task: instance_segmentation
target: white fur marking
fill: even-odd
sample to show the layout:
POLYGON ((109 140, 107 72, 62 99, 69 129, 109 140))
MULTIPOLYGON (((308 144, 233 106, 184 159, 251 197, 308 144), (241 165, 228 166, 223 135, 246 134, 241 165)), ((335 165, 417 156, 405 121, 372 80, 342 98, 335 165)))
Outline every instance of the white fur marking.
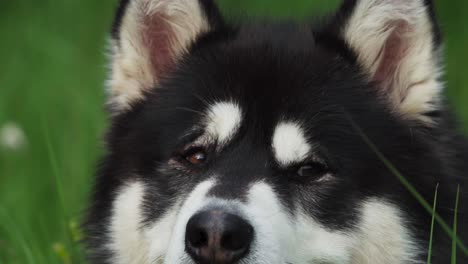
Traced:
POLYGON ((353 244, 352 236, 347 235, 339 232, 329 231, 305 213, 295 211, 294 215, 290 215, 288 211, 281 203, 272 187, 262 181, 253 185, 248 194, 248 202, 243 211, 247 218, 254 227, 256 240, 254 242, 251 255, 246 259, 246 263, 267 263, 272 264, 295 263, 348 263, 350 256, 350 250, 353 244))
POLYGON ((219 144, 223 144, 227 142, 234 136, 241 124, 242 120, 242 111, 237 103, 229 102, 220 102, 211 106, 208 113, 207 124, 206 130, 210 136, 217 139, 219 144))
POLYGON ((162 264, 167 251, 169 247, 168 241, 170 241, 180 208, 180 204, 176 204, 176 205, 166 212, 164 216, 149 229, 146 233, 146 241, 148 241, 149 247, 149 260, 156 264, 162 264))
POLYGON ((349 263, 351 255, 351 250, 354 244, 353 237, 349 234, 343 232, 328 230, 305 213, 300 213, 297 218, 296 227, 297 249, 294 257, 298 263, 349 263))
MULTIPOLYGON (((170 264, 175 263, 181 263, 181 258, 185 257, 185 236, 186 226, 190 218, 206 204, 206 195, 212 187, 214 185, 214 181, 209 180, 199 184, 186 199, 179 212, 172 233, 172 237, 169 242, 169 248, 168 248, 164 263, 170 264)), ((167 243, 169 241, 163 241, 167 243)))
POLYGON ((288 254, 294 250, 294 229, 285 208, 281 204, 271 187, 265 183, 259 182, 252 186, 248 194, 248 202, 244 209, 245 215, 254 228, 255 232, 255 239, 251 255, 245 263, 264 263, 277 264, 288 263, 288 254))
POLYGON ((415 259, 421 252, 408 229, 405 227, 407 226, 399 209, 393 205, 385 201, 376 199, 372 199, 364 202, 362 210, 362 218, 356 240, 355 249, 352 256, 352 263, 366 263, 395 264, 418 263, 415 259))
POLYGON ((111 242, 109 246, 110 249, 115 255, 112 263, 121 264, 140 264, 149 263, 148 254, 148 245, 141 231, 142 214, 141 209, 145 186, 139 182, 134 182, 126 185, 121 189, 114 203, 111 220, 110 233, 111 242))
POLYGON ((276 128, 273 136, 273 140, 272 145, 276 159, 281 165, 286 166, 296 162, 300 162, 304 160, 310 152, 311 148, 305 137, 305 134, 301 126, 295 123, 291 122, 281 122, 276 128))

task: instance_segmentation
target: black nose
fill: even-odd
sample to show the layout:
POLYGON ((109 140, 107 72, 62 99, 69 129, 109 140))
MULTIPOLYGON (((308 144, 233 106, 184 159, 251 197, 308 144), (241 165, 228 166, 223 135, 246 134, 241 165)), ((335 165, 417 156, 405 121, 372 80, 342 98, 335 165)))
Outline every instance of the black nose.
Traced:
POLYGON ((246 256, 249 251, 253 236, 254 231, 252 226, 246 221, 238 216, 224 212, 220 210, 207 210, 192 216, 187 225, 186 230, 186 235, 185 240, 187 253, 198 263, 205 264, 228 264, 237 261, 246 256))

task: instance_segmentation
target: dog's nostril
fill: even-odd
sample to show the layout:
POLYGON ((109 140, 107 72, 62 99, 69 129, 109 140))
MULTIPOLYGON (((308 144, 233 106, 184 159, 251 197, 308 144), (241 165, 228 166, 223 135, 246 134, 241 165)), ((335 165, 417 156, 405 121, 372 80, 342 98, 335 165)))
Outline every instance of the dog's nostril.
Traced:
POLYGON ((231 214, 218 210, 207 210, 199 213, 193 216, 189 221, 186 228, 186 251, 193 259, 199 263, 214 263, 225 264, 232 263, 244 257, 248 252, 254 236, 254 229, 248 222, 236 215, 231 214))
POLYGON ((250 244, 253 238, 253 227, 245 221, 239 217, 235 216, 227 220, 226 227, 221 240, 221 246, 228 250, 236 251, 243 250, 250 246, 250 244))
POLYGON ((195 230, 191 231, 192 233, 187 236, 190 241, 188 242, 194 247, 200 247, 207 246, 208 242, 208 236, 205 230, 201 229, 193 229, 195 230))

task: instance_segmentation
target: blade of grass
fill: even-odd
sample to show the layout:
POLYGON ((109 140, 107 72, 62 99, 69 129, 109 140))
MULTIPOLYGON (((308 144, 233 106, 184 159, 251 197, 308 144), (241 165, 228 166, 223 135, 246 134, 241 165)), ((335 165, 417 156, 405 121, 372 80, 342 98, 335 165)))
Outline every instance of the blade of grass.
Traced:
POLYGON ((457 216, 459 201, 459 197, 460 187, 458 184, 457 190, 455 206, 454 214, 453 227, 452 247, 451 263, 454 264, 456 264, 457 246, 457 216))
POLYGON ((41 119, 43 120, 42 124, 42 128, 45 141, 47 148, 47 152, 52 170, 53 171, 56 188, 57 193, 59 201, 60 208, 62 212, 65 219, 65 225, 67 225, 68 219, 69 219, 66 211, 65 206, 64 196, 61 188, 62 184, 61 180, 59 176, 59 172, 57 159, 55 155, 55 151, 53 149, 48 129, 44 120, 45 119, 41 119))
POLYGON ((68 247, 73 252, 73 256, 79 257, 80 255, 78 251, 74 246, 72 230, 69 227, 69 223, 71 222, 71 218, 68 216, 68 212, 66 210, 65 201, 63 192, 62 187, 63 186, 60 178, 59 173, 57 158, 54 151, 50 137, 49 131, 47 128, 46 123, 42 117, 42 128, 48 153, 50 164, 53 171, 56 188, 57 193, 59 201, 59 205, 63 219, 62 219, 65 230, 65 234, 66 244, 68 247))
POLYGON ((439 184, 437 184, 435 190, 433 205, 432 216, 430 234, 429 246, 428 253, 427 264, 430 264, 431 262, 432 253, 433 239, 433 235, 435 220, 435 215, 436 211, 437 201, 438 190, 439 184))
MULTIPOLYGON (((381 153, 377 147, 367 136, 364 132, 345 111, 344 113, 346 117, 352 126, 361 137, 368 146, 384 164, 399 180, 404 186, 423 207, 428 213, 432 214, 432 207, 413 186, 387 158, 381 153)), ((455 240, 457 245, 466 256, 468 256, 468 249, 465 245, 460 239, 453 236, 453 231, 451 227, 446 223, 440 215, 435 212, 434 217, 436 221, 442 228, 447 235, 451 238, 455 240)))
POLYGON ((4 227, 5 231, 7 231, 11 234, 9 236, 18 243, 22 251, 25 255, 27 262, 28 263, 33 264, 37 263, 33 255, 31 248, 26 241, 25 237, 24 237, 16 223, 7 212, 7 211, 4 207, 0 206, 0 219, 2 219, 1 223, 6 223, 4 227))

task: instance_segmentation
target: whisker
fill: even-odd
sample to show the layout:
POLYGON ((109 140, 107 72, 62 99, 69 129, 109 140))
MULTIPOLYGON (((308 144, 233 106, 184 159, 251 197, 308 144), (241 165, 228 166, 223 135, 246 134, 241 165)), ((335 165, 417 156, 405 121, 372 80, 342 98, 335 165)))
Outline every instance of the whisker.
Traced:
POLYGON ((206 114, 200 111, 189 108, 183 107, 177 107, 174 109, 181 110, 194 113, 198 114, 202 116, 203 116, 206 114))
POLYGON ((205 107, 207 107, 211 104, 208 101, 201 96, 193 92, 191 94, 197 99, 204 104, 205 107))

